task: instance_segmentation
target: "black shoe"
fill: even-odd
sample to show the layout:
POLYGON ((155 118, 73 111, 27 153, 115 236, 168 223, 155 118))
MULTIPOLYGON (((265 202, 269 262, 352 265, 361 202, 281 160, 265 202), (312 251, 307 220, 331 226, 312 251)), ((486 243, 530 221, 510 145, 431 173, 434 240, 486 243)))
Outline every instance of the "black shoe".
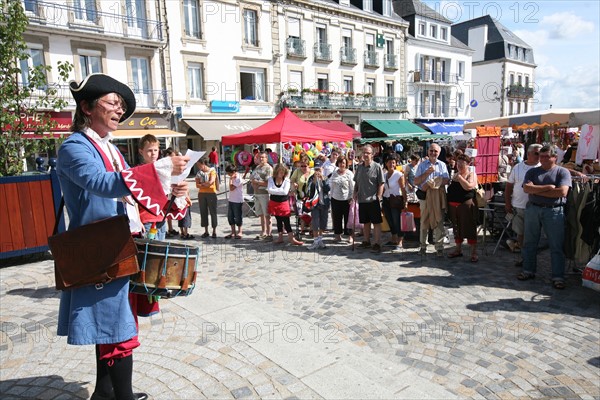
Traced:
POLYGON ((523 265, 523 260, 519 260, 521 261, 516 261, 514 265, 516 267, 522 267, 523 265))
POLYGON ((93 393, 92 394, 90 400, 115 400, 114 392, 111 394, 107 396, 108 395, 100 395, 95 392, 93 393))
POLYGON ((148 399, 148 395, 145 393, 134 393, 134 399, 137 400, 146 400, 148 399))

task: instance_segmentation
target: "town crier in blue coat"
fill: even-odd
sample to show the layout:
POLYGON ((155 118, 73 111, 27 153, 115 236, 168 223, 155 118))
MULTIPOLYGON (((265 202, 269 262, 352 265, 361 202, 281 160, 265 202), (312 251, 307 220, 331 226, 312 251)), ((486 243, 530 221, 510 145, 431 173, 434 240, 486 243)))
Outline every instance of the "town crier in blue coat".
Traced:
MULTIPOLYGON (((91 74, 80 83, 71 82, 70 89, 76 103, 76 109, 71 128, 73 132, 61 146, 58 152, 57 170, 69 219, 69 229, 120 214, 128 214, 131 229, 135 232, 140 225, 136 205, 156 215, 162 215, 172 210, 166 210, 169 194, 176 196, 174 210, 180 211, 185 208, 185 197, 188 193, 187 182, 171 186, 171 176, 182 175, 189 157, 166 157, 153 163, 130 168, 117 148, 111 142, 111 133, 117 130, 119 124, 131 116, 135 110, 136 102, 133 92, 128 86, 104 74, 91 74)), ((67 337, 68 344, 79 345, 96 345, 97 377, 92 399, 144 399, 148 396, 142 392, 134 394, 132 389, 133 349, 139 346, 137 327, 136 304, 129 301, 129 276, 100 285, 92 285, 63 291, 61 295, 58 322, 58 335, 67 337)), ((96 240, 89 243, 90 248, 101 245, 96 240)))

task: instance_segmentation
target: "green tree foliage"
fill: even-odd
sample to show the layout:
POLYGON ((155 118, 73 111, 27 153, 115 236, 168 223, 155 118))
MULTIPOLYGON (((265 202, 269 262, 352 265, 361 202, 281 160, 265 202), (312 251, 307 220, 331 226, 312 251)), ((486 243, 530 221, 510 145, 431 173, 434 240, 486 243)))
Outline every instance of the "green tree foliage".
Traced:
POLYGON ((61 84, 66 84, 73 67, 69 62, 58 62, 58 82, 50 84, 47 77, 52 70, 51 66, 42 65, 35 67, 28 67, 28 71, 21 70, 21 60, 28 60, 31 56, 23 36, 28 26, 28 20, 20 0, 0 0, 0 165, 0 176, 17 175, 24 171, 23 159, 34 154, 46 152, 55 145, 56 139, 29 139, 23 136, 24 131, 33 131, 27 128, 24 117, 35 115, 38 121, 33 132, 40 135, 51 130, 56 123, 50 119, 49 111, 61 111, 68 103, 57 96, 61 84), (26 82, 21 81, 23 71, 28 78, 26 82))

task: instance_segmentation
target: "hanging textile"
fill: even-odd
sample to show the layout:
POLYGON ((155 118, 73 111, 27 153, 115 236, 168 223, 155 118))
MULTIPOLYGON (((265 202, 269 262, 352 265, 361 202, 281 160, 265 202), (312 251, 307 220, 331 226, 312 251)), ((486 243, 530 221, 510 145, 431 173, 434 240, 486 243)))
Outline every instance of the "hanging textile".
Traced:
POLYGON ((596 125, 597 126, 585 124, 581 128, 578 146, 578 150, 576 156, 576 164, 581 165, 582 161, 588 159, 595 160, 600 157, 600 126, 596 125))
POLYGON ((475 162, 477 177, 480 184, 490 183, 498 181, 498 167, 501 141, 500 137, 501 131, 500 127, 477 127, 477 135, 476 140, 477 156, 475 162))
POLYGON ((598 230, 600 226, 600 184, 589 182, 585 183, 578 181, 574 181, 567 197, 567 205, 565 209, 566 214, 565 221, 565 242, 564 247, 565 257, 580 264, 585 264, 600 246, 600 234, 598 230))

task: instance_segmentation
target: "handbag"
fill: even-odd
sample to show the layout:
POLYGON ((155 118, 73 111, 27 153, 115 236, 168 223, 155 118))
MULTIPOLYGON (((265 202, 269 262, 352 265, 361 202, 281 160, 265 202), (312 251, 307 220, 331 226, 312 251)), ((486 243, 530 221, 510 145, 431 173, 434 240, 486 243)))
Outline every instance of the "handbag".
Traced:
POLYGON ((594 290, 600 292, 600 251, 588 262, 582 274, 582 285, 589 288, 594 290))
POLYGON ((62 198, 54 229, 54 234, 48 238, 48 243, 55 262, 55 277, 57 290, 71 289, 91 285, 106 284, 113 280, 140 272, 137 258, 137 247, 130 232, 127 215, 120 215, 93 222, 62 233, 57 234, 58 225, 64 206, 64 198, 62 198))
POLYGON ((389 199, 389 203, 391 208, 396 209, 403 209, 404 207, 404 200, 403 196, 393 195, 390 194, 389 199))
POLYGON ((381 231, 384 232, 388 232, 390 231, 390 227, 386 217, 385 216, 385 215, 382 211, 381 216, 382 216, 381 231))
POLYGON ((401 227, 401 231, 404 232, 412 232, 416 231, 416 225, 414 219, 414 214, 411 212, 406 211, 401 213, 401 219, 400 217, 401 227))
POLYGON ((422 200, 426 200, 426 191, 420 190, 422 189, 417 189, 416 191, 416 195, 417 199, 422 200))
POLYGON ((475 200, 478 207, 478 208, 482 208, 486 207, 487 203, 487 201, 485 195, 485 191, 483 187, 484 186, 479 185, 477 189, 474 189, 475 193, 475 200))

